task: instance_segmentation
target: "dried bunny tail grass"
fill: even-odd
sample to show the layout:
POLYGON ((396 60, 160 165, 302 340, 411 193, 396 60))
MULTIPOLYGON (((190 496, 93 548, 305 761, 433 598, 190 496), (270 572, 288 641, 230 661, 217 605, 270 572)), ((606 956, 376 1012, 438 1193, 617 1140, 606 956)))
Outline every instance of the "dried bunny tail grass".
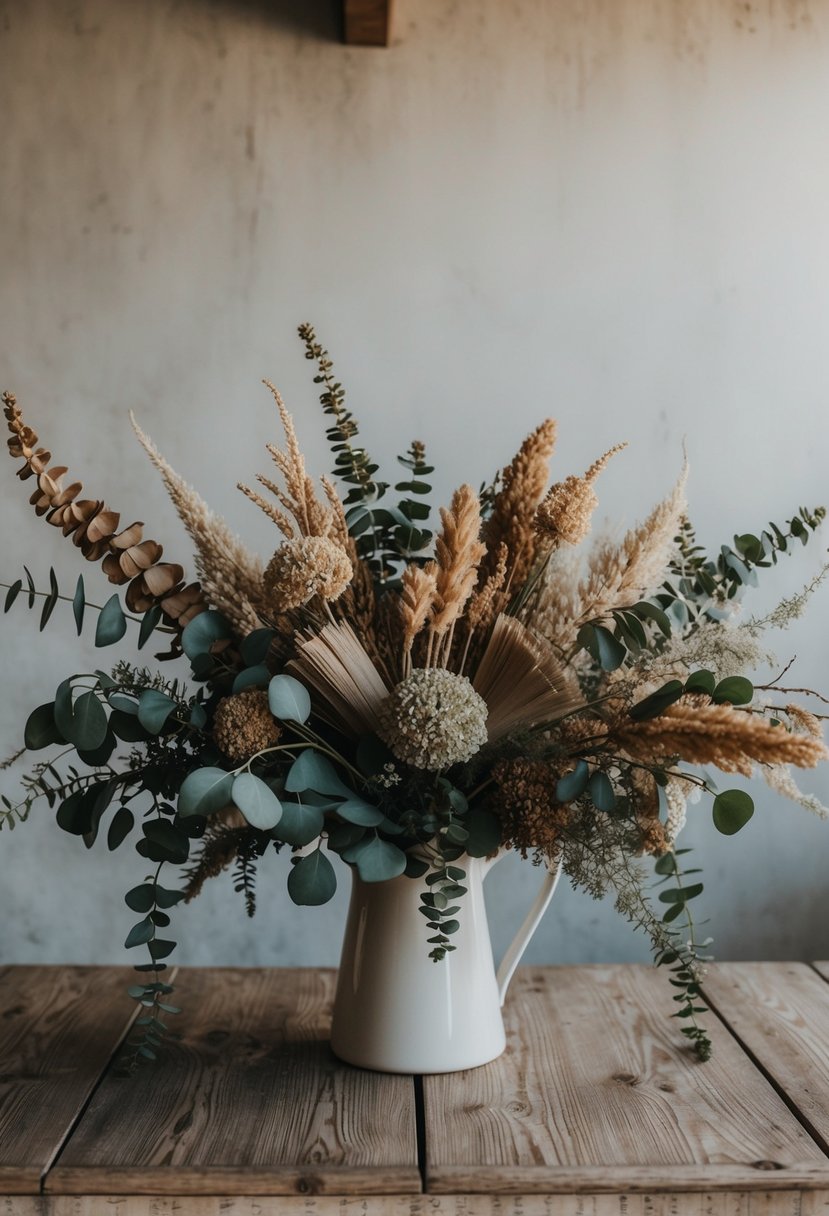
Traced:
POLYGON ((286 667, 316 691, 319 713, 349 737, 377 733, 379 726, 379 710, 388 695, 389 689, 353 629, 345 622, 325 625, 319 633, 299 643, 296 656, 286 667))
POLYGON ((784 764, 775 764, 761 766, 761 773, 768 787, 776 793, 796 803, 821 819, 829 819, 829 808, 825 807, 816 796, 802 792, 796 783, 788 765, 784 764))
POLYGON ((400 610, 403 632, 402 644, 404 671, 409 675, 411 668, 411 651, 414 640, 426 623, 434 601, 437 583, 437 566, 435 562, 430 562, 422 567, 414 563, 408 564, 403 573, 400 600, 400 610))
POLYGON ((607 451, 592 464, 582 477, 570 476, 550 488, 539 506, 534 519, 534 527, 541 538, 549 545, 563 542, 572 545, 580 543, 589 533, 593 514, 599 503, 592 484, 615 454, 626 447, 627 443, 619 443, 607 451))
POLYGON ((173 504, 195 546, 195 562, 207 600, 225 616, 240 636, 244 636, 258 627, 262 593, 262 567, 258 558, 251 554, 233 534, 223 519, 215 515, 192 487, 177 474, 142 430, 131 412, 130 418, 137 437, 160 474, 173 504))
POLYGON ((207 606, 198 583, 183 586, 183 568, 176 563, 162 562, 163 546, 152 540, 143 538, 143 523, 135 522, 119 531, 120 514, 108 508, 102 500, 81 499, 82 482, 74 482, 64 488, 63 478, 68 470, 63 466, 49 468, 52 453, 38 445, 38 435, 24 421, 14 395, 7 392, 2 397, 6 419, 11 436, 8 445, 10 456, 25 460, 17 475, 22 481, 34 476, 36 488, 29 499, 37 514, 62 531, 89 561, 100 562, 109 581, 117 585, 129 584, 125 598, 130 611, 143 612, 156 605, 161 607, 166 618, 180 630, 207 606))
POLYGON ((488 552, 480 568, 483 579, 496 572, 501 544, 506 544, 508 553, 507 585, 518 587, 524 582, 535 560, 539 540, 533 525, 536 511, 543 497, 549 476, 548 465, 555 446, 557 431, 556 420, 546 419, 524 441, 514 459, 502 472, 502 487, 495 499, 491 515, 483 530, 488 552))
POLYGON ((487 548, 479 539, 481 521, 480 504, 477 494, 469 485, 463 485, 454 493, 449 510, 441 508, 442 530, 436 540, 436 579, 429 630, 430 652, 435 639, 446 638, 446 644, 440 648, 435 665, 443 665, 451 647, 451 628, 461 615, 476 583, 479 563, 487 548))
POLYGON ((675 756, 690 764, 711 764, 726 772, 737 772, 751 777, 754 764, 790 764, 810 769, 829 756, 826 746, 821 739, 788 731, 782 726, 776 726, 754 713, 724 704, 718 705, 706 703, 703 697, 684 697, 657 717, 639 722, 629 722, 612 732, 615 738, 630 755, 647 760, 675 756))
POLYGON ((488 705, 487 729, 490 741, 497 740, 516 728, 554 720, 585 704, 581 692, 572 686, 561 666, 546 646, 515 618, 501 615, 497 619, 483 656, 472 681, 473 686, 488 705))

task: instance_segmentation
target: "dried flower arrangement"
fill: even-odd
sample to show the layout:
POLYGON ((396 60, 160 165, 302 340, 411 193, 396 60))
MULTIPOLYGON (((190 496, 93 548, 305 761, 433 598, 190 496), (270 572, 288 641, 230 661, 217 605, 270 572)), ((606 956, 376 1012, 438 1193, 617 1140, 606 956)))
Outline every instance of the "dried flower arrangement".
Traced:
MULTIPOLYGON (((152 1059, 164 1038, 171 986, 162 975, 176 942, 165 935, 172 907, 229 867, 252 915, 257 863, 270 848, 293 850, 287 890, 297 904, 324 904, 337 888, 332 852, 372 882, 404 875, 423 884, 424 948, 440 964, 462 917, 463 856, 487 856, 503 846, 551 866, 561 864, 573 883, 597 898, 613 892, 618 910, 650 936, 656 963, 669 967, 683 1033, 702 1059, 710 1053, 700 986, 704 943, 695 943, 690 905, 703 883, 684 883, 677 840, 689 802, 710 793, 717 829, 732 835, 752 817, 753 802, 745 790, 717 790, 708 769, 764 777, 770 787, 824 816, 820 803, 797 788, 790 766, 813 767, 827 756, 818 715, 791 703, 779 679, 756 689, 744 674, 764 658, 759 634, 796 616, 829 568, 764 620, 734 621, 742 590, 797 540, 805 543, 826 512, 802 509, 783 527, 738 536, 712 560, 698 546, 686 514, 685 469, 666 498, 617 544, 605 539, 579 557, 597 502, 594 483, 623 444, 612 447, 584 473, 547 486, 557 424, 543 421, 490 486, 458 488, 432 536, 425 446, 411 443, 395 501, 364 448, 327 354, 309 325, 298 330, 317 373, 338 483, 308 477, 290 414, 271 384, 285 439, 267 447, 276 472, 240 490, 272 520, 283 537, 266 566, 250 553, 134 425, 193 542, 198 582, 189 582, 137 522, 121 529, 119 514, 64 479, 8 392, 2 397, 20 478, 33 480, 32 506, 125 591, 125 610, 116 591, 98 611, 96 645, 117 644, 134 621, 140 647, 159 634, 170 644, 159 660, 189 660, 193 685, 121 660, 108 672, 70 676, 26 721, 24 750, 60 749, 23 778, 22 800, 1 799, 0 827, 25 820, 38 798, 56 810, 58 825, 93 846, 110 814, 106 837, 112 850, 131 837, 151 872, 125 896, 138 918, 125 943, 150 952, 130 993, 142 1006, 130 1059, 152 1059), (648 855, 663 886, 655 904, 649 896, 648 855), (183 867, 179 883, 161 883, 164 867, 183 867)), ((28 570, 7 589, 5 611, 21 596, 42 604, 41 629, 63 597, 53 571, 48 591, 38 591, 28 570)), ((82 575, 71 601, 79 635, 87 605, 82 575)))

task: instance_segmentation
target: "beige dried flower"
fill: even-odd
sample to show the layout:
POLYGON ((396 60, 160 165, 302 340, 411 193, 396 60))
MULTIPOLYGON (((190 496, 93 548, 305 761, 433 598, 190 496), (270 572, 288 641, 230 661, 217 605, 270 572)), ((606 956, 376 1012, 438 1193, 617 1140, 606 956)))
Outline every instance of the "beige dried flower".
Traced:
POLYGON ((217 705, 214 717, 213 734, 215 744, 232 763, 243 763, 257 753, 276 744, 281 734, 281 728, 270 712, 267 692, 257 689, 247 689, 222 699, 217 705))
POLYGON ((648 761, 677 755, 691 764, 711 764, 726 772, 737 772, 751 777, 754 764, 790 764, 805 768, 814 767, 829 754, 823 740, 789 731, 782 725, 775 726, 756 714, 724 704, 712 704, 700 696, 686 696, 656 717, 643 721, 629 721, 615 731, 615 737, 630 755, 648 761))
POLYGON ((353 574, 351 561, 343 548, 327 537, 309 536, 286 541, 274 554, 265 571, 263 582, 267 609, 275 615, 303 606, 318 593, 327 601, 336 600, 348 586, 353 574))
POLYGON ((487 742, 487 705, 466 678, 443 669, 416 669, 394 689, 380 709, 380 735, 398 759, 418 769, 437 771, 470 758, 487 742))
POLYGON ((592 516, 599 502, 593 487, 594 481, 613 456, 628 445, 620 442, 595 461, 582 477, 571 475, 551 487, 536 512, 534 526, 539 535, 556 543, 563 542, 573 545, 580 543, 589 533, 592 516))
POLYGON ((500 561, 502 544, 506 544, 508 556, 506 585, 518 587, 524 582, 535 560, 538 538, 532 526, 535 513, 544 493, 548 478, 548 463, 555 446, 557 427, 555 420, 547 418, 527 437, 511 463, 502 470, 502 487, 495 499, 492 512, 485 525, 483 535, 488 551, 481 565, 481 583, 495 572, 500 561))

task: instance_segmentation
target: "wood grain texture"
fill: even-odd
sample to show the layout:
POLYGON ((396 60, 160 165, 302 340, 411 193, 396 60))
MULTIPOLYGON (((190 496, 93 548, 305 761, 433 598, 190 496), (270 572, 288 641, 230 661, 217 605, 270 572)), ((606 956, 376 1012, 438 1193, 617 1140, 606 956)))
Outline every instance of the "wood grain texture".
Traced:
POLYGON ((342 1065, 331 1054, 328 1040, 335 976, 330 970, 227 970, 180 972, 176 991, 185 1012, 177 1019, 182 1041, 167 1048, 161 1067, 143 1069, 127 1082, 109 1075, 94 1096, 82 1122, 46 1180, 47 1192, 89 1194, 335 1194, 400 1193, 420 1191, 412 1078, 365 1072, 342 1065))
POLYGON ((8 1207, 0 1196, 0 1216, 127 1216, 825 1216, 829 1202, 829 1190, 803 1195, 798 1191, 715 1194, 708 1192, 678 1195, 653 1192, 646 1195, 478 1195, 331 1197, 281 1197, 257 1198, 241 1196, 204 1197, 172 1196, 71 1196, 21 1197, 8 1207))
POLYGON ((829 986, 811 967, 801 963, 731 963, 711 966, 703 990, 719 1014, 776 1085, 796 1107, 811 1133, 826 1151, 829 1146, 829 986))
POLYGON ((40 1191, 41 1179, 113 1055, 135 1015, 135 1007, 126 992, 132 972, 127 968, 9 967, 0 976, 0 1195, 40 1191))
POLYGON ((368 46, 388 46, 390 41, 392 10, 392 0, 343 0, 343 18, 344 40, 346 44, 368 46))
POLYGON ((715 1016, 708 1017, 715 1059, 704 1066, 678 1044, 677 1023, 668 1018, 671 991, 662 974, 643 966, 596 966, 527 969, 520 971, 505 1009, 508 1045, 503 1057, 477 1071, 425 1078, 427 1191, 446 1193, 494 1191, 532 1193, 563 1190, 784 1189, 829 1187, 829 1161, 715 1016))

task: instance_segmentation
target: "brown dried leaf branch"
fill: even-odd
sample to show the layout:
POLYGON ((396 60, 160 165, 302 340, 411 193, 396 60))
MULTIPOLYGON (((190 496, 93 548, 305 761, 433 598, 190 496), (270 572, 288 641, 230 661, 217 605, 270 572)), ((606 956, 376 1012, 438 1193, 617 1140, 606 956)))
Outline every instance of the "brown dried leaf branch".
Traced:
POLYGON ((103 500, 80 498, 83 488, 81 481, 64 486, 65 466, 50 467, 51 453, 39 444, 37 433, 25 423, 14 394, 6 391, 2 397, 4 412, 11 436, 8 442, 10 456, 25 460, 17 475, 23 480, 35 478, 36 488, 29 499, 37 514, 62 531, 89 561, 100 562, 109 581, 117 585, 127 584, 126 603, 131 611, 143 612, 156 605, 160 606, 167 619, 180 630, 207 605, 198 582, 184 585, 182 565, 161 561, 163 550, 159 543, 143 538, 143 523, 135 522, 119 531, 120 514, 110 509, 103 500))

